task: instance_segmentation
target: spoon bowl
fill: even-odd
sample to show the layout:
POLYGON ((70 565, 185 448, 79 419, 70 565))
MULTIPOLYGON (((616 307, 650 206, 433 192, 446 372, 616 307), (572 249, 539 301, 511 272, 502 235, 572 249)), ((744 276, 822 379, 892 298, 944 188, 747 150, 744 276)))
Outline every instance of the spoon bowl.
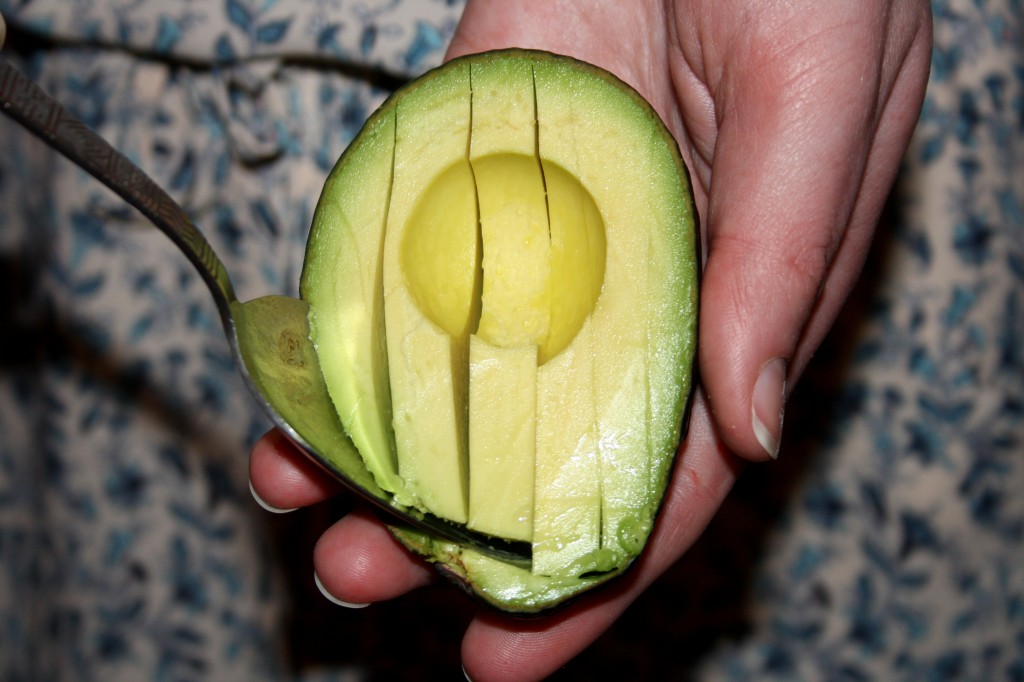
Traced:
POLYGON ((411 526, 445 540, 453 541, 512 564, 529 565, 529 547, 524 543, 512 543, 475 532, 463 526, 396 504, 390 494, 379 487, 346 433, 330 399, 313 344, 309 339, 308 306, 303 300, 278 294, 243 302, 238 300, 226 267, 184 210, 138 167, 0 56, 0 109, 63 156, 72 161, 140 211, 184 253, 205 282, 215 302, 235 361, 247 386, 270 420, 304 453, 358 496, 372 504, 391 524, 411 526))

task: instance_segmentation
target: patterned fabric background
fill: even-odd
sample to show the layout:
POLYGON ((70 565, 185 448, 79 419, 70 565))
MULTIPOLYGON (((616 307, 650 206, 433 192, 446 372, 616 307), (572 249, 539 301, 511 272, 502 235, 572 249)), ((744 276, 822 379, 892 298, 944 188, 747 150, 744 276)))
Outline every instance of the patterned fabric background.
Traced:
MULTIPOLYGON (((1019 0, 935 0, 934 68, 922 119, 861 287, 793 398, 781 460, 749 470, 702 541, 594 647, 560 674, 563 679, 987 679, 1024 679, 1024 263, 1024 9, 1019 0)), ((0 680, 268 680, 459 679, 458 646, 471 607, 446 587, 353 612, 328 605, 312 587, 312 544, 340 502, 273 519, 254 504, 246 488, 248 445, 268 427, 236 376, 211 300, 193 270, 163 237, 103 188, 10 123, 0 121, 0 351, 0 680)), ((10 30, 5 54, 139 164, 191 212, 227 265, 243 298, 295 290, 313 205, 327 172, 368 113, 401 81, 439 62, 462 7, 446 0, 216 0, 0 0, 10 30)))

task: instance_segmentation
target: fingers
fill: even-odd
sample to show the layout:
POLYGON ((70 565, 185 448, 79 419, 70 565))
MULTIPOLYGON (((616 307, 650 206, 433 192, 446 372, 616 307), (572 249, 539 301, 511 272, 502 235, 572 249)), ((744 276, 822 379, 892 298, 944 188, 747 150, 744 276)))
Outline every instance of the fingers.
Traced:
POLYGON ((462 645, 463 664, 468 676, 476 682, 540 680, 551 674, 581 652, 602 634, 641 593, 695 542, 731 488, 739 471, 739 464, 718 436, 705 400, 698 395, 692 410, 689 434, 683 446, 663 508, 644 554, 627 574, 555 616, 534 621, 509 619, 491 614, 482 614, 469 626, 462 645))
POLYGON ((314 566, 321 585, 331 596, 350 604, 367 604, 390 599, 431 582, 435 576, 433 569, 410 555, 371 513, 356 510, 336 523, 322 535, 314 550, 314 566))
MULTIPOLYGON (((410 555, 390 535, 383 525, 369 512, 357 510, 338 521, 321 536, 314 550, 314 564, 317 581, 325 594, 335 602, 350 606, 363 605, 395 597, 431 581, 434 574, 430 568, 410 555)), ((343 491, 343 487, 294 447, 281 432, 274 430, 265 435, 253 448, 250 459, 250 477, 253 493, 259 503, 270 511, 281 512, 318 503, 343 491)))
POLYGON ((250 485, 254 496, 259 503, 270 511, 281 512, 318 503, 341 492, 342 486, 295 448, 279 430, 272 430, 265 435, 253 446, 249 463, 250 485))
POLYGON ((772 28, 773 43, 744 35, 745 45, 731 51, 718 81, 713 84, 718 131, 714 146, 706 221, 708 250, 702 290, 700 369, 724 441, 738 454, 754 461, 778 456, 787 394, 851 289, 865 257, 875 223, 910 131, 879 130, 880 94, 884 89, 878 58, 884 51, 885 32, 870 11, 840 2, 844 9, 829 13, 829 23, 814 24, 802 17, 785 42, 777 38, 788 33, 772 28))

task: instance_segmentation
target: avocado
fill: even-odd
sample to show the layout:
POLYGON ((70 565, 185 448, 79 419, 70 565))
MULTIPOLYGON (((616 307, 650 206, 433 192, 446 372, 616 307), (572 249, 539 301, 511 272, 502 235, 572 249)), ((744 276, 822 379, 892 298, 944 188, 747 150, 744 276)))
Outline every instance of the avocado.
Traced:
POLYGON ((379 486, 393 495, 395 504, 531 548, 529 565, 499 559, 410 529, 392 527, 397 538, 482 599, 505 611, 528 613, 546 610, 622 572, 642 552, 665 491, 692 387, 698 288, 697 225, 688 175, 674 140, 651 107, 629 86, 597 67, 551 53, 513 49, 463 57, 437 68, 398 90, 373 114, 329 175, 314 216, 299 291, 309 306, 310 331, 331 400, 343 426, 379 486))

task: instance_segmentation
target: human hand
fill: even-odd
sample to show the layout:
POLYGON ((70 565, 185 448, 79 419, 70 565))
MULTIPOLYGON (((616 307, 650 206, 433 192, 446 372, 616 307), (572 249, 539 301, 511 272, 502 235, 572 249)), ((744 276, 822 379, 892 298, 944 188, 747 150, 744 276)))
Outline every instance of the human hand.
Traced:
MULTIPOLYGON (((777 456, 785 398, 827 331, 857 278, 884 202, 915 123, 927 75, 930 47, 930 8, 925 0, 764 2, 736 0, 695 0, 674 2, 598 3, 567 0, 470 0, 448 57, 510 46, 539 48, 574 56, 613 72, 645 95, 669 126, 691 171, 702 226, 705 263, 701 294, 699 363, 702 385, 693 404, 690 426, 660 518, 643 557, 624 578, 549 619, 526 623, 481 613, 468 628, 462 647, 464 665, 472 679, 536 679, 551 673, 593 641, 658 576, 694 542, 729 490, 743 460, 762 460, 777 456)), ((432 580, 432 572, 401 549, 373 517, 357 512, 337 522, 314 549, 317 573, 326 590, 347 602, 362 603, 392 598, 432 580)), ((251 462, 252 483, 262 498, 275 506, 290 507, 313 503, 335 489, 274 433, 255 447, 251 462)))

